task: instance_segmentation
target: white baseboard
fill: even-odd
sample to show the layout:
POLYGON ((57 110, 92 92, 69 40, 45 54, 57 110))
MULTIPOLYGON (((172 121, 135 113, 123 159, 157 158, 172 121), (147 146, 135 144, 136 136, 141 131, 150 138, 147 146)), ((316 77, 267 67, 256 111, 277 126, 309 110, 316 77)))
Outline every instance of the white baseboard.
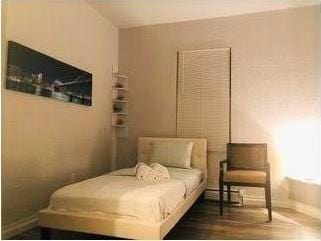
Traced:
POLYGON ((315 207, 308 205, 297 202, 293 200, 291 200, 291 208, 297 211, 302 213, 316 218, 320 220, 321 220, 321 210, 315 207))
POLYGON ((31 229, 37 226, 38 219, 38 215, 36 214, 33 215, 22 219, 21 219, 11 224, 3 226, 2 229, 1 235, 1 239, 8 239, 14 236, 31 229))
MULTIPOLYGON (((238 202, 243 205, 248 206, 260 206, 265 207, 266 203, 265 202, 265 197, 259 196, 254 196, 244 195, 244 193, 241 189, 238 194, 238 192, 232 192, 231 195, 231 200, 234 202, 238 202)), ((219 191, 217 190, 208 190, 206 191, 205 192, 205 199, 214 200, 219 201, 219 191)), ((289 208, 290 204, 290 200, 283 200, 285 201, 277 200, 272 200, 272 206, 276 207, 289 208)), ((224 192, 224 200, 227 200, 227 194, 228 193, 224 192)))
MULTIPOLYGON (((259 196, 250 196, 247 195, 243 196, 244 205, 251 206, 260 206, 264 207, 266 204, 265 197, 259 196)), ((291 208, 291 200, 280 200, 272 199, 272 207, 289 208, 291 208)))
MULTIPOLYGON (((205 199, 219 201, 219 192, 215 190, 206 190, 205 193, 205 199)), ((239 193, 235 192, 231 192, 231 201, 234 202, 242 203, 241 197, 239 193)), ((227 200, 227 194, 228 193, 224 192, 224 200, 227 200)))
MULTIPOLYGON (((287 199, 289 200, 272 200, 272 207, 289 208, 301 213, 314 217, 320 220, 321 220, 321 210, 315 207, 297 202, 293 200, 287 199)), ((243 195, 243 205, 248 206, 260 206, 265 207, 265 197, 259 196, 253 196, 243 195)), ((218 201, 219 199, 219 194, 217 190, 213 191, 205 191, 205 198, 210 200, 214 200, 218 201)), ((240 193, 231 193, 231 197, 232 201, 238 202, 242 203, 242 192, 240 193)), ((227 193, 225 192, 224 192, 224 198, 226 201, 227 197, 227 193)))
MULTIPOLYGON (((321 210, 315 207, 308 205, 292 200, 288 199, 290 200, 272 200, 272 207, 290 208, 296 211, 318 219, 321 220, 321 210)), ((263 206, 265 205, 265 201, 264 197, 249 196, 245 196, 244 198, 243 196, 244 204, 244 205, 255 206, 263 206)))

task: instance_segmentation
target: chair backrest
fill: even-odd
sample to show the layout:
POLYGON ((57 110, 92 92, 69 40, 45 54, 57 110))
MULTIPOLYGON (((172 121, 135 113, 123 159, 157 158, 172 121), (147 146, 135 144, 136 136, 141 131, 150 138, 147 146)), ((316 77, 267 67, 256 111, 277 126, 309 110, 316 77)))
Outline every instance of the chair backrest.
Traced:
POLYGON ((227 169, 231 170, 232 169, 240 169, 255 170, 259 170, 265 168, 267 163, 267 144, 263 143, 262 144, 238 143, 227 143, 227 169))

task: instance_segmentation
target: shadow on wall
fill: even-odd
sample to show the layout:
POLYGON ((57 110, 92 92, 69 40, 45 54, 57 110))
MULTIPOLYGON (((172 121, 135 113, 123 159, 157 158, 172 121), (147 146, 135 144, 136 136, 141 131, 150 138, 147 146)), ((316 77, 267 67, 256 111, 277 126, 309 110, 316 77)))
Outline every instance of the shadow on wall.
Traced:
MULTIPOLYGON (((243 108, 234 103, 232 95, 232 142, 257 143, 267 143, 268 147, 268 160, 270 164, 271 172, 272 199, 280 201, 287 201, 289 192, 288 189, 288 185, 284 177, 284 164, 275 142, 275 138, 273 135, 273 131, 269 125, 264 124, 269 118, 273 118, 268 115, 260 119, 255 117, 251 115, 251 111, 243 108)), ((245 191, 245 196, 256 197, 264 197, 264 190, 260 188, 242 187, 245 191)))

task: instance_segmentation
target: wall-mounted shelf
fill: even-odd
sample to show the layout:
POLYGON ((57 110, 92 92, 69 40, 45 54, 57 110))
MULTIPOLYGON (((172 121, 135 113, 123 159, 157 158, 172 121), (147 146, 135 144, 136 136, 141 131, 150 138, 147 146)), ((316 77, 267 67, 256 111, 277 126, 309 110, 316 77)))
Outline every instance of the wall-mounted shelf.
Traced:
POLYGON ((114 99, 113 102, 125 103, 129 103, 128 102, 127 100, 122 100, 114 99))
POLYGON ((121 78, 128 79, 128 77, 124 75, 118 73, 114 73, 113 76, 117 78, 121 78))
POLYGON ((124 91, 128 91, 128 89, 124 88, 117 87, 113 87, 114 90, 124 91))
POLYGON ((114 128, 116 134, 116 138, 126 138, 127 136, 128 124, 127 126, 128 104, 128 78, 127 76, 120 73, 113 73, 113 77, 112 98, 112 118, 111 123, 113 128, 114 128))
POLYGON ((112 114, 119 115, 127 115, 129 113, 125 112, 112 112, 112 114))
POLYGON ((112 125, 113 127, 120 128, 127 128, 129 126, 125 125, 112 125))

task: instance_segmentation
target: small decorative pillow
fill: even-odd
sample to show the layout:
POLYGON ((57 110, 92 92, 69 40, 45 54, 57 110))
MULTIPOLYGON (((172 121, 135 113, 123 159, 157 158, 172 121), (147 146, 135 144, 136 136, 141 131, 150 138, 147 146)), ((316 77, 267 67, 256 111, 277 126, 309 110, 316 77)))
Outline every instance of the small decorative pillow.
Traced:
POLYGON ((134 168, 136 177, 137 177, 137 174, 140 167, 144 168, 141 166, 147 166, 145 162, 139 162, 139 164, 138 162, 134 168))
POLYGON ((154 163, 150 166, 149 166, 144 163, 138 163, 135 168, 136 172, 136 177, 138 180, 153 181, 158 181, 169 178, 169 174, 167 168, 157 163, 154 163))
POLYGON ((155 171, 159 178, 160 179, 169 179, 170 177, 168 170, 166 167, 158 163, 153 163, 149 166, 155 171))
POLYGON ((154 181, 158 181, 158 177, 152 168, 144 163, 138 163, 136 166, 136 178, 139 180, 154 181))

